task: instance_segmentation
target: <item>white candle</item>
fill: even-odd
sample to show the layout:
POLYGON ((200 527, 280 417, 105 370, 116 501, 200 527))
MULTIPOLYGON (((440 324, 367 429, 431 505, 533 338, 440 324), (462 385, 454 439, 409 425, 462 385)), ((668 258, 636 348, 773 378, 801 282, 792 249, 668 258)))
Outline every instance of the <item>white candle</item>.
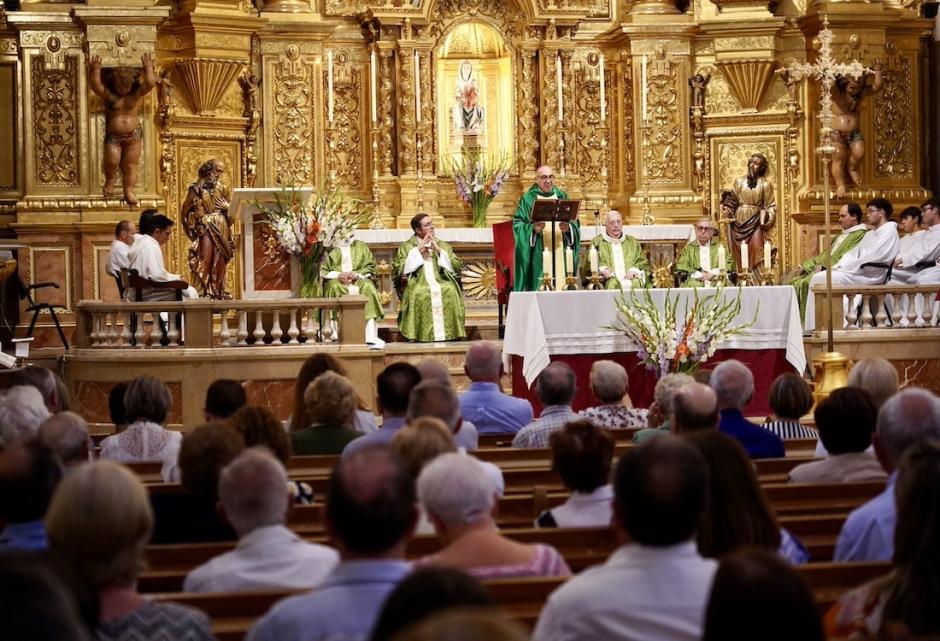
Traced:
POLYGON ((589 251, 589 259, 590 269, 592 273, 599 273, 599 258, 597 249, 592 245, 589 251))
POLYGON ((644 123, 647 119, 647 94, 648 90, 647 79, 647 56, 644 54, 641 64, 641 90, 642 112, 642 116, 644 123))
POLYGON ((551 276, 552 272, 552 256, 550 251, 547 249, 542 252, 543 270, 543 276, 551 276))
POLYGON ((420 69, 419 54, 416 49, 414 52, 414 71, 415 93, 416 122, 421 123, 421 98, 420 75, 420 69))
POLYGON ((770 270, 772 266, 771 258, 772 256, 772 247, 770 241, 765 241, 763 248, 763 265, 766 270, 770 270))
POLYGON ((377 57, 374 47, 371 53, 370 67, 371 77, 371 119, 373 123, 377 122, 377 57))
POLYGON ((556 80, 557 106, 558 112, 557 117, 559 122, 563 122, 563 86, 562 88, 563 79, 562 62, 560 53, 556 55, 556 80))
POLYGON ((565 275, 574 275, 573 252, 571 248, 566 248, 564 253, 565 261, 565 275))
POLYGON ((331 48, 327 53, 328 65, 327 75, 328 85, 328 121, 332 124, 334 117, 334 106, 333 73, 333 52, 331 48))
POLYGON ((719 244, 717 252, 718 260, 718 265, 717 267, 719 271, 726 271, 726 256, 725 249, 723 245, 719 244))
POLYGON ((605 60, 602 53, 599 60, 600 86, 600 121, 603 126, 606 119, 606 99, 605 76, 605 60))
POLYGON ((748 270, 750 266, 749 265, 749 251, 748 247, 746 243, 742 242, 740 244, 741 266, 742 270, 748 270))

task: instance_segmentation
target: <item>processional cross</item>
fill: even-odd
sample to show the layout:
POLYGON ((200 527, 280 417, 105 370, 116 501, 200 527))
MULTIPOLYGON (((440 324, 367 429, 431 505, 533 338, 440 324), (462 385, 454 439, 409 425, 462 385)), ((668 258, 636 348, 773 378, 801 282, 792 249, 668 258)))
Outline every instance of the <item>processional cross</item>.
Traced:
POLYGON ((797 81, 807 78, 816 79, 820 84, 819 109, 820 131, 820 143, 816 150, 822 161, 824 182, 823 187, 826 244, 827 248, 826 259, 827 352, 834 352, 833 336, 831 264, 830 196, 829 183, 832 156, 836 150, 832 143, 832 114, 831 91, 833 85, 838 77, 860 78, 869 70, 856 60, 848 64, 836 62, 832 56, 832 45, 835 35, 828 27, 828 16, 823 16, 823 29, 818 33, 819 53, 815 64, 794 62, 785 69, 790 79, 797 81))

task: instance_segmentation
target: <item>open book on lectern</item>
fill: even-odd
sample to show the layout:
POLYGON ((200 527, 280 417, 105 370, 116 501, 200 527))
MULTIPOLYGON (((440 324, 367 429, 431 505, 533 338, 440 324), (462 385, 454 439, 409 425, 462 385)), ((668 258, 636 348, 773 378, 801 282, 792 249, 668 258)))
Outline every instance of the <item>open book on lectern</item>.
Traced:
POLYGON ((537 199, 533 205, 531 217, 532 222, 569 222, 577 219, 581 201, 573 200, 537 199))

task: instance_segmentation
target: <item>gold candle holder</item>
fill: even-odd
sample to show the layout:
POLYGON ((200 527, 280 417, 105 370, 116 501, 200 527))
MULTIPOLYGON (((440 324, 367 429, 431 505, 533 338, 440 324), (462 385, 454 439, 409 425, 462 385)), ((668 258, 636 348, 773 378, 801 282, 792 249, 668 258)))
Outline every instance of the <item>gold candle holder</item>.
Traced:
POLYGON ((578 289, 577 284, 577 280, 575 276, 571 275, 567 275, 565 278, 565 284, 564 291, 573 291, 578 289))
POLYGON ((762 266, 758 271, 757 279, 760 286, 771 286, 776 285, 776 275, 773 269, 769 269, 762 266))
POLYGON ((539 291, 553 291, 554 289, 552 280, 552 276, 549 274, 543 274, 539 291))
POLYGON ((589 283, 587 287, 588 290, 598 290, 602 289, 600 278, 598 272, 592 272, 589 279, 589 283))
POLYGON ((736 273, 738 284, 738 286, 747 286, 752 284, 752 280, 751 275, 747 270, 737 271, 736 273))

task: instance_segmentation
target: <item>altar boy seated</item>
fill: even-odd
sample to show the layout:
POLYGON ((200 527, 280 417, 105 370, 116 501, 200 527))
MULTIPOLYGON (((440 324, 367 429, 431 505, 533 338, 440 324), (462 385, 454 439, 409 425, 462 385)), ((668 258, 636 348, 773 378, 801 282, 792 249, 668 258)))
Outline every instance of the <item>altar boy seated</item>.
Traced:
MULTIPOLYGON (((140 234, 128 252, 130 270, 136 270, 139 276, 152 281, 162 282, 179 281, 181 277, 166 270, 162 248, 169 240, 174 222, 163 214, 158 214, 141 220, 140 234)), ((171 289, 142 289, 141 298, 142 302, 175 300, 175 291, 171 289)), ((198 294, 194 287, 188 286, 183 292, 183 298, 197 298, 198 294)), ((135 300, 136 293, 129 290, 124 295, 129 302, 135 300)))
POLYGON ((703 217, 695 224, 695 233, 696 239, 690 242, 682 251, 677 259, 675 268, 680 284, 687 287, 709 286, 720 274, 722 269, 728 274, 734 274, 734 263, 731 255, 720 241, 715 239, 717 235, 717 229, 709 217, 703 217))

